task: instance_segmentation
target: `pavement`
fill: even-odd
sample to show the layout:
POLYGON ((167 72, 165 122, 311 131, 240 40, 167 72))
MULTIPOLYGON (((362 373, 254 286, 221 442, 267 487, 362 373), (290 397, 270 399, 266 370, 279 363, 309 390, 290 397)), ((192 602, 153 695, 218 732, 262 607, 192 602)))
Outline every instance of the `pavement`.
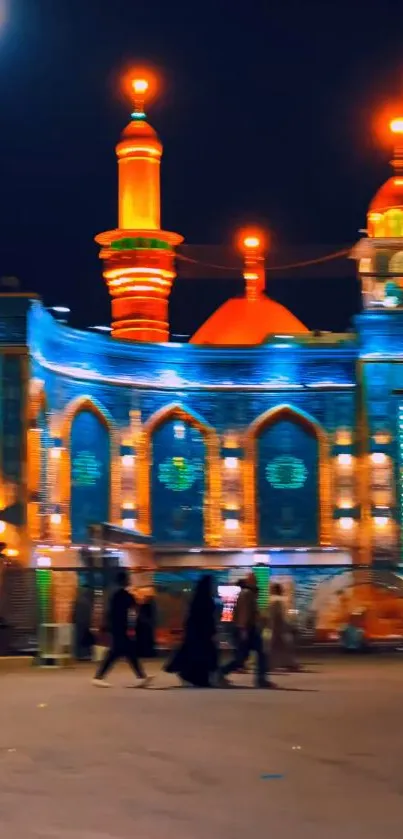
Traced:
POLYGON ((86 665, 73 670, 3 669, 0 674, 0 835, 12 839, 242 839, 325 839, 401 839, 403 828, 403 659, 320 660, 307 665, 307 673, 276 676, 280 691, 254 690, 249 675, 235 676, 233 690, 203 690, 179 687, 174 677, 157 674, 154 688, 127 690, 132 676, 124 664, 112 671, 113 689, 103 690, 90 686, 91 671, 86 665))

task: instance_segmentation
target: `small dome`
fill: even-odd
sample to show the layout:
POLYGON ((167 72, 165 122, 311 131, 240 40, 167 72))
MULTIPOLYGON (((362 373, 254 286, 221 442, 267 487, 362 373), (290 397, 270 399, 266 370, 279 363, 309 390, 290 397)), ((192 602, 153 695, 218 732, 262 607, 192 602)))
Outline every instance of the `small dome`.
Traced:
POLYGON ((403 208, 403 177, 393 176, 380 188, 373 198, 369 208, 369 213, 376 212, 382 213, 390 209, 394 209, 403 208))
POLYGON ((279 303, 271 300, 265 294, 261 294, 256 301, 249 300, 245 297, 230 299, 215 311, 197 331, 191 339, 191 343, 195 344, 214 345, 250 346, 262 344, 270 334, 306 334, 310 331, 289 310, 279 303))
POLYGON ((121 140, 133 138, 154 139, 160 144, 160 140, 156 131, 145 119, 132 119, 123 130, 121 134, 121 140))
POLYGON ((132 119, 130 123, 123 129, 120 139, 116 147, 117 155, 121 156, 132 146, 136 147, 145 143, 156 151, 160 156, 162 152, 162 144, 157 133, 151 125, 145 119, 132 119))

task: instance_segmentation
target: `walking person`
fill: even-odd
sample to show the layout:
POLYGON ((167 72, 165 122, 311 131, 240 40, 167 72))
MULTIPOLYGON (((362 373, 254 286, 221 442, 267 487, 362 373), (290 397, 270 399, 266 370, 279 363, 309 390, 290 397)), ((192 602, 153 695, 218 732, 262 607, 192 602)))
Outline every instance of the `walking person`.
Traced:
POLYGON ((169 673, 176 673, 182 681, 197 687, 210 687, 212 677, 217 671, 218 658, 215 639, 216 633, 216 604, 213 594, 213 580, 211 575, 204 575, 199 580, 196 586, 186 621, 184 635, 182 643, 165 666, 165 671, 169 673))
POLYGON ((246 578, 244 587, 240 591, 235 609, 235 617, 238 639, 234 658, 220 669, 221 681, 222 686, 227 685, 226 676, 243 668, 248 657, 252 650, 256 654, 255 677, 256 687, 272 688, 276 687, 271 681, 266 679, 266 674, 269 669, 267 658, 264 652, 261 628, 261 622, 258 605, 258 589, 255 575, 252 571, 246 578))
POLYGON ((99 666, 92 684, 97 686, 110 687, 109 683, 104 680, 105 676, 118 659, 125 658, 132 668, 142 686, 146 686, 149 680, 144 671, 138 659, 135 639, 133 633, 135 628, 136 602, 133 596, 128 592, 129 578, 128 574, 123 568, 117 572, 116 579, 117 587, 110 600, 108 612, 108 631, 111 637, 110 647, 99 666))
POLYGON ((285 669, 291 671, 297 671, 299 668, 296 660, 295 645, 293 637, 293 631, 286 614, 282 586, 278 583, 274 583, 271 587, 270 599, 268 613, 268 622, 271 634, 270 653, 272 669, 285 669))

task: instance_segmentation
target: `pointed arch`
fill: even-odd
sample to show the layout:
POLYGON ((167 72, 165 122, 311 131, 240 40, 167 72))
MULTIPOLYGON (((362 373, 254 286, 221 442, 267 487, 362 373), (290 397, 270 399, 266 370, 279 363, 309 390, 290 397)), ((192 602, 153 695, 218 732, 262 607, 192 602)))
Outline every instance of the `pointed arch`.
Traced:
POLYGON ((257 441, 258 437, 263 430, 281 419, 288 419, 299 424, 304 428, 314 434, 318 442, 319 452, 319 508, 318 512, 319 526, 319 540, 321 545, 328 545, 331 541, 332 526, 331 509, 331 493, 329 443, 326 432, 318 421, 308 413, 288 403, 284 403, 267 410, 258 416, 248 428, 245 437, 244 488, 245 510, 245 532, 248 546, 253 546, 257 544, 258 529, 256 487, 256 479, 257 441))
POLYGON ((203 436, 206 448, 206 460, 207 464, 206 487, 204 502, 204 536, 206 544, 210 546, 217 546, 220 542, 220 522, 221 484, 220 461, 220 443, 218 434, 212 426, 205 421, 201 415, 188 409, 180 403, 173 402, 160 409, 150 416, 143 427, 138 454, 139 461, 138 478, 138 504, 140 529, 147 534, 151 534, 151 478, 152 456, 152 441, 153 433, 167 421, 176 419, 186 423, 197 429, 203 436))
POLYGON ((64 410, 61 421, 61 437, 64 445, 67 446, 71 431, 71 427, 76 415, 83 411, 88 411, 94 414, 105 426, 112 436, 114 424, 111 416, 107 410, 102 405, 99 401, 88 395, 82 395, 75 398, 68 403, 64 410))
POLYGON ((68 403, 63 412, 60 423, 60 435, 62 447, 60 469, 60 493, 62 501, 62 506, 68 513, 68 522, 67 535, 71 538, 71 436, 73 423, 77 416, 83 412, 90 412, 100 421, 107 431, 109 436, 110 456, 110 472, 109 481, 110 485, 109 500, 109 520, 116 523, 119 518, 120 492, 119 436, 118 431, 110 414, 99 401, 88 395, 82 395, 75 398, 68 403))

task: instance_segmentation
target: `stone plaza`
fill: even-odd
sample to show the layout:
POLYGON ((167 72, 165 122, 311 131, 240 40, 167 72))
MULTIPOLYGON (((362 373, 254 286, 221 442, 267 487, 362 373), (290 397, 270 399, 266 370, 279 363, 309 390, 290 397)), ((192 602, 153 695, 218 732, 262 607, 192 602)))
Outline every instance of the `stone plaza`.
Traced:
MULTIPOLYGON (((202 690, 180 687, 173 677, 157 674, 153 688, 129 690, 131 672, 122 664, 111 673, 112 690, 97 690, 91 686, 92 669, 86 665, 69 670, 40 670, 30 667, 1 667, 0 806, 0 832, 8 839, 198 839, 237 839, 266 837, 312 839, 401 839, 403 818, 402 735, 401 723, 403 675, 402 660, 398 657, 307 660, 305 673, 276 676, 278 691, 254 690, 250 675, 235 676, 233 690, 202 690)), ((159 665, 151 664, 148 672, 157 672, 159 665)))

